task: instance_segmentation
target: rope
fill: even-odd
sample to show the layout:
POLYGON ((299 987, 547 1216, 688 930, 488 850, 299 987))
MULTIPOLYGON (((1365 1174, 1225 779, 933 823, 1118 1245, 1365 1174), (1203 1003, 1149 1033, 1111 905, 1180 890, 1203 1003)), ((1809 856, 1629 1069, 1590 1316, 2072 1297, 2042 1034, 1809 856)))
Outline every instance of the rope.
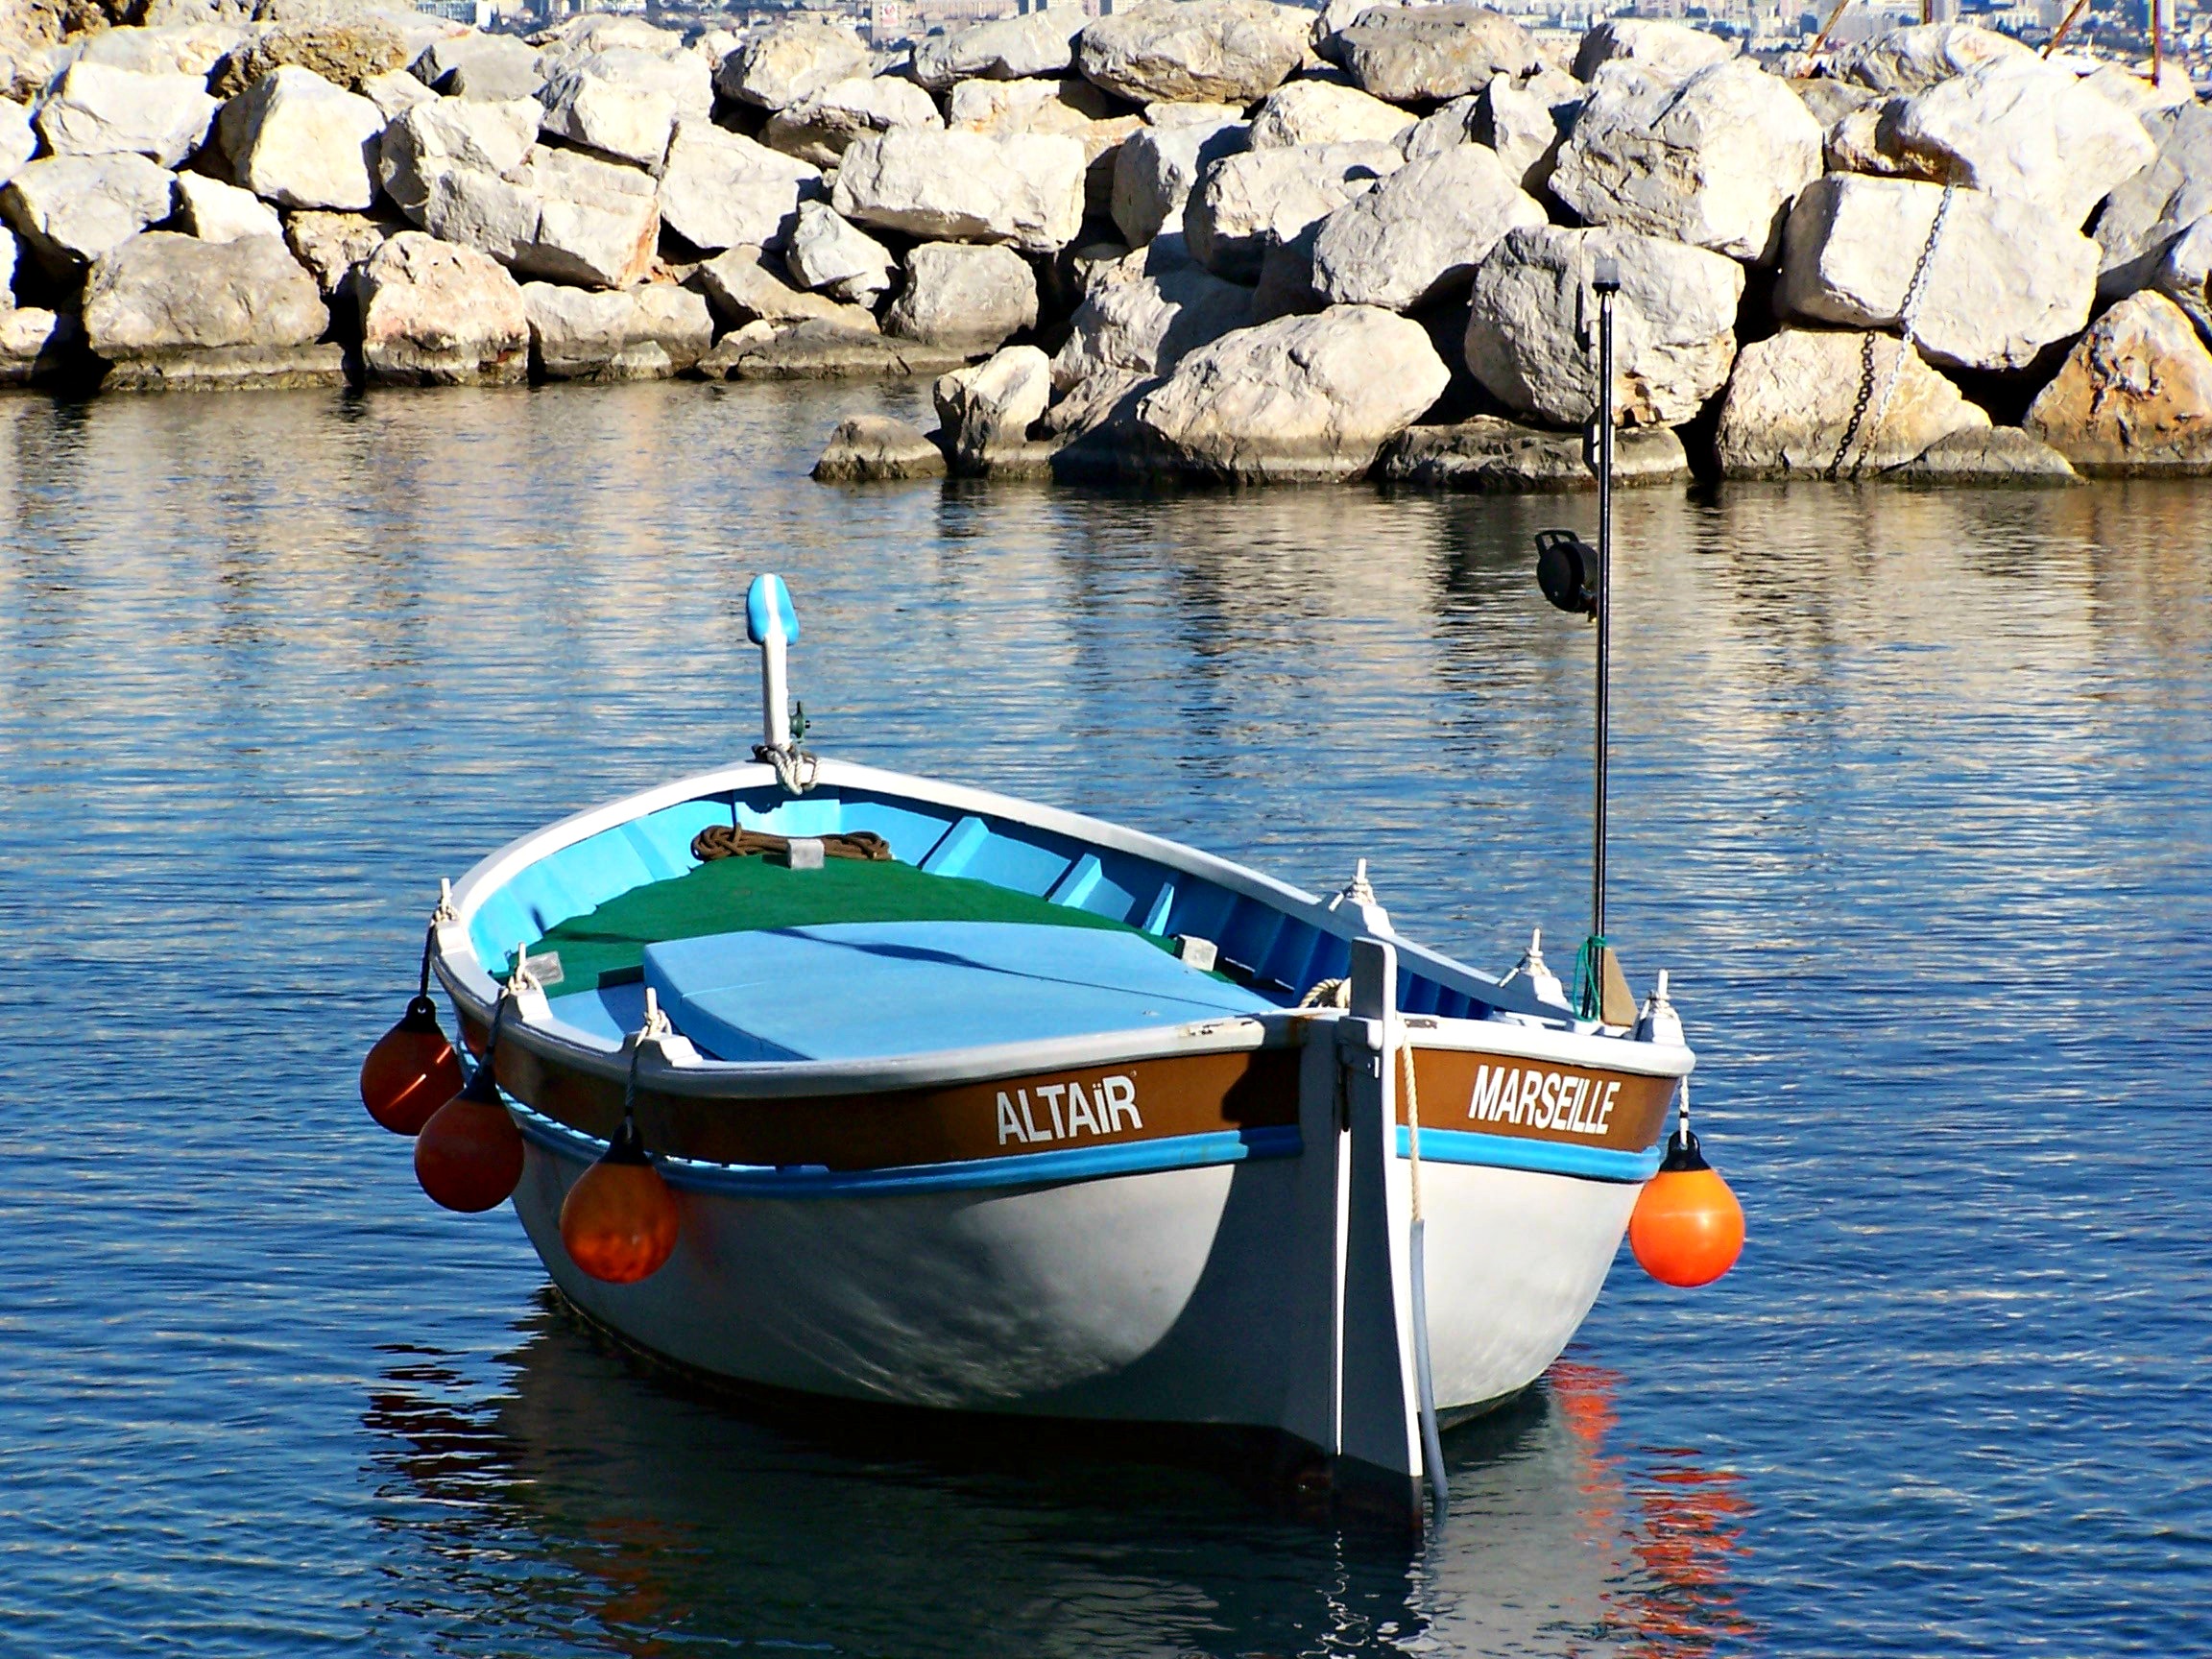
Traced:
POLYGON ((815 786, 818 770, 817 757, 794 743, 785 747, 772 748, 766 744, 757 745, 754 752, 756 759, 771 765, 784 792, 802 796, 815 786))
POLYGON ((1349 978, 1325 978, 1317 982, 1305 993, 1297 1006, 1302 1009, 1349 1008, 1351 987, 1349 978))
POLYGON ((1860 443, 1860 453, 1850 471, 1855 479, 1865 464, 1910 357, 1915 353, 1914 322, 1929 281, 1935 253, 1941 239, 1958 187, 1947 181, 1930 230, 1913 270, 1900 308, 1900 345, 1878 397, 1873 399, 1872 418, 1861 427, 1868 403, 1868 389, 1871 379, 1874 334, 1864 335, 1863 379, 1859 402, 1827 475, 1832 482, 1839 476, 1854 441, 1860 443))
POLYGON ((1413 1046, 1408 1036, 1399 1050, 1405 1062, 1404 1067, 1408 1134, 1410 1217, 1417 1226, 1424 1218, 1421 1179, 1420 1133, 1417 1081, 1413 1046))
MULTIPOLYGON (((731 826, 714 825, 700 831, 691 842, 691 854, 702 862, 738 856, 789 854, 791 837, 731 826)), ((875 832, 862 830, 829 834, 819 837, 825 857, 862 861, 893 861, 894 854, 886 838, 875 832)))

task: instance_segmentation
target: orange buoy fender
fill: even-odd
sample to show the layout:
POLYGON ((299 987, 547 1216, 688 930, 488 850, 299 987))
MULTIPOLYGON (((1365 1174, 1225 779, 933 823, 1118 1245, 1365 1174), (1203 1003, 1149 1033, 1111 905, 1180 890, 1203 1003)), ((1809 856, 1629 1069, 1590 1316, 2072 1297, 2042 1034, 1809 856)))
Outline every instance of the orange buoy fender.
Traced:
POLYGON ((416 1136, 440 1106, 460 1092, 463 1082, 458 1057, 439 1024, 435 1005, 425 994, 412 998, 401 1019, 377 1041, 364 1060, 360 1075, 361 1095, 368 1112, 381 1126, 400 1135, 416 1136))
POLYGON ((1704 1160, 1696 1135, 1685 1127, 1671 1137, 1662 1166, 1639 1196, 1627 1229, 1633 1253, 1646 1271, 1663 1284, 1685 1288, 1707 1285, 1728 1272, 1740 1256, 1744 1238, 1744 1217, 1740 1204, 1723 1179, 1704 1160))
POLYGON ((653 1275, 668 1261, 676 1246, 681 1217, 677 1197, 646 1154, 633 1117, 626 1113, 606 1153, 588 1169, 567 1193, 560 1213, 560 1229, 565 1247, 575 1264, 590 1277, 609 1284, 632 1284, 653 1275))
POLYGON ((471 1214, 493 1210, 516 1190, 523 1170, 524 1145, 519 1132, 499 1096, 491 1061, 481 1063, 466 1088, 447 1100, 425 1123, 416 1142, 415 1166, 420 1185, 435 1202, 451 1211, 471 1214))

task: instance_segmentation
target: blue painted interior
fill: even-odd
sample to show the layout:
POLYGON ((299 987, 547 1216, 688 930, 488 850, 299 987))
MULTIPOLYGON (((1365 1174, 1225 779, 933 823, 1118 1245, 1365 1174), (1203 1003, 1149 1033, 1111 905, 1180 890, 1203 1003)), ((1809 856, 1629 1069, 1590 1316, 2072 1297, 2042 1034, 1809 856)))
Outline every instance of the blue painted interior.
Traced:
MULTIPOLYGON (((524 870, 478 907, 469 930, 480 959, 501 973, 517 945, 637 886, 680 876, 696 864, 688 850, 694 834, 709 825, 730 824, 782 834, 816 835, 867 830, 885 837, 897 858, 933 873, 976 878, 1129 924, 1156 936, 1191 935, 1214 940, 1223 957, 1273 1006, 1286 1003, 1318 981, 1348 972, 1349 945, 1255 900, 1138 856, 1003 821, 861 792, 818 791, 795 800, 771 789, 733 797, 728 794, 679 804, 579 842, 524 870)), ((1480 1003, 1400 965, 1400 1006, 1408 1013, 1479 1017, 1480 1003)))
POLYGON ((910 922, 838 925, 719 935, 647 946, 643 978, 691 1041, 721 1058, 854 1060, 1158 1026, 1270 1010, 1275 1004, 1248 990, 1198 973, 1140 936, 1124 932, 1001 923, 910 922))

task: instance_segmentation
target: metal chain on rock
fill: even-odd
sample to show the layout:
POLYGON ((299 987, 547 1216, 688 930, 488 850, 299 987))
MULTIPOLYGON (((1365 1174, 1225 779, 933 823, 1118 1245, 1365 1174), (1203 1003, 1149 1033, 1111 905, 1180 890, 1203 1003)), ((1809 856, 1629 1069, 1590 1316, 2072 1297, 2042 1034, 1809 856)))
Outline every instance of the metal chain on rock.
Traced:
POLYGON ((1832 481, 1839 476, 1855 440, 1859 445, 1859 456, 1850 469, 1855 479, 1866 462, 1916 342, 1914 323, 1929 281, 1934 256, 1942 235, 1958 186, 1947 181, 1928 236, 1913 270, 1900 308, 1900 345, 1877 397, 1873 397, 1871 421, 1863 420, 1868 410, 1874 334, 1864 336, 1864 363, 1859 402, 1828 475, 1832 481))

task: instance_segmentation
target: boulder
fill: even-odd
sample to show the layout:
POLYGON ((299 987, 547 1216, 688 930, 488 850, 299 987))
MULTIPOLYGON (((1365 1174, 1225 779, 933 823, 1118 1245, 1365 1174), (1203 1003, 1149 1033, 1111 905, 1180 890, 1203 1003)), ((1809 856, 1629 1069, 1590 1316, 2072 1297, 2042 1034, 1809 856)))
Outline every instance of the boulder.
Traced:
POLYGON ((815 320, 782 327, 757 321, 724 336, 697 367, 709 377, 751 381, 906 376, 940 373, 964 364, 968 355, 958 349, 887 338, 877 332, 855 330, 829 321, 815 320))
MULTIPOLYGON (((1455 425, 1410 427, 1384 446, 1372 472, 1378 480, 1434 489, 1486 493, 1564 493, 1595 490, 1597 477, 1587 453, 1589 434, 1549 431, 1492 416, 1479 416, 1455 425)), ((1669 427, 1635 427, 1616 434, 1614 477, 1617 485, 1641 486, 1681 483, 1691 474, 1681 439, 1669 427)))
POLYGON ((2169 246, 2152 277, 2152 288, 2177 304, 2194 322, 2202 337, 2212 343, 2212 215, 2197 221, 2169 246))
POLYGON ((1882 96, 1863 86, 1823 76, 1818 78, 1793 77, 1788 82, 1818 122, 1830 130, 1848 113, 1885 101, 1882 96))
POLYGON ((2212 107, 2194 105, 2145 114, 2140 120, 2157 147, 2152 163, 2113 190, 2096 223, 2095 234, 2101 250, 2099 296, 2116 300, 2150 284, 2172 243, 2194 223, 2212 214, 2212 107))
POLYGON ((1738 56, 1740 48, 1735 42, 1706 32, 1662 19, 1621 17, 1600 22, 1584 35, 1573 63, 1573 76, 1589 83, 1604 63, 1626 60, 1657 78, 1678 81, 1711 65, 1738 56))
POLYGON ((537 147, 522 165, 504 178, 472 167, 453 166, 434 176, 420 222, 439 238, 483 252, 525 274, 587 286, 629 287, 643 279, 651 268, 661 223, 652 180, 639 172, 576 153, 537 147))
POLYGON ((164 167, 175 168, 203 145, 219 106, 206 92, 204 78, 180 74, 149 74, 80 61, 67 69, 40 106, 36 123, 49 154, 60 156, 141 155, 164 167))
POLYGON ((0 186, 4 186, 36 154, 40 140, 33 128, 28 108, 12 99, 0 98, 0 186))
POLYGON ((889 287, 898 262, 886 248, 821 202, 802 205, 785 255, 786 265, 802 285, 810 290, 829 294, 831 298, 871 307, 889 287))
POLYGON ((971 349, 994 349, 1016 332, 1035 326, 1040 310, 1034 273, 1021 256, 1004 246, 926 243, 913 248, 905 257, 905 286, 885 319, 885 330, 893 336, 971 349))
POLYGON ((297 17, 252 33, 219 64, 208 80, 208 87, 220 100, 231 99, 278 68, 299 67, 349 91, 358 91, 369 79, 401 68, 412 53, 394 16, 379 16, 364 8, 352 16, 297 17))
POLYGON ((716 105, 711 65, 704 59, 680 48, 667 52, 616 43, 596 46, 590 51, 561 55, 548 53, 539 60, 548 88, 571 76, 580 76, 634 92, 658 94, 669 100, 679 117, 708 118, 716 105))
POLYGON ((68 371, 80 340, 81 328, 76 318, 42 308, 0 308, 0 385, 26 385, 52 378, 68 371))
POLYGON ((823 19, 800 18, 779 24, 751 38, 724 60, 714 78, 716 89, 728 97, 775 111, 789 108, 839 82, 869 73, 869 50, 849 24, 823 19))
POLYGON ((152 231, 131 238, 93 264, 85 288, 82 320, 91 351, 112 366, 104 384, 114 388, 144 387, 335 384, 343 375, 342 354, 336 347, 316 349, 330 320, 314 279, 291 255, 280 236, 269 235, 217 243, 170 232, 152 231))
POLYGON ((1823 131, 1788 85, 1742 58, 1732 58, 1671 83, 1632 68, 1610 68, 1599 74, 1550 177, 1550 190, 1590 225, 1609 225, 1679 241, 1758 264, 1770 263, 1778 252, 1783 216, 1798 191, 1821 174, 1823 131))
MULTIPOLYGON (((1924 291, 1912 324, 1916 342, 1931 360, 1948 366, 1988 370, 2024 369, 2048 346, 2078 333, 2087 323, 2097 282, 2098 245, 2029 202, 1959 189, 1927 269, 1924 291)), ((1787 315, 1812 322, 1869 328, 1897 328, 1907 291, 1943 199, 1943 187, 1931 183, 1837 174, 1822 178, 1804 191, 1789 218, 1777 307, 1787 315)))
POLYGON ((1230 155, 1211 164, 1185 207, 1184 228, 1191 255, 1220 276, 1242 281, 1257 280, 1269 246, 1292 242, 1340 206, 1405 164, 1401 152, 1391 144, 1342 144, 1284 148, 1230 155))
POLYGON ((1571 77, 1547 70, 1520 84, 1501 74, 1480 92, 1451 102, 1418 124, 1401 142, 1409 162, 1472 141, 1495 150, 1520 188, 1535 193, 1546 189, 1561 147, 1584 105, 1584 87, 1571 77))
POLYGON ((392 236, 361 264, 356 278, 363 339, 362 359, 369 380, 407 384, 504 384, 521 380, 527 373, 530 338, 528 314, 520 288, 499 263, 476 250, 449 245, 417 230, 392 236))
POLYGON ((1061 133, 1085 143, 1087 158, 1119 142, 1145 125, 1141 116, 1122 111, 1112 97, 1085 80, 1028 80, 1011 81, 966 81, 955 85, 948 95, 946 124, 950 129, 999 136, 1021 133, 1061 133))
POLYGON ((1897 113, 1894 132, 1899 150, 1939 163, 1949 180, 2033 203, 2069 229, 2080 229, 2098 202, 2152 163, 2158 151, 2140 120, 2081 85, 2072 74, 2032 61, 1990 63, 1953 78, 1911 98, 1897 113))
POLYGON ((1416 123, 1413 115, 1354 87, 1321 80, 1292 81, 1269 94, 1253 116, 1249 133, 1250 147, 1259 149, 1341 142, 1395 142, 1416 123))
POLYGON ((932 397, 954 467, 973 466, 994 450, 1025 444, 1028 428, 1044 415, 1051 391, 1049 359, 1033 345, 1003 348, 982 364, 950 372, 936 379, 932 397))
POLYGON ((80 272, 133 235, 169 216, 174 201, 174 176, 141 156, 130 155, 46 157, 25 165, 0 193, 0 212, 42 264, 60 276, 80 272))
POLYGON ((2079 483, 2080 476, 2063 455, 2027 432, 2011 426, 1959 431, 1939 439, 1914 459, 1887 469, 1882 476, 1893 481, 1940 484, 2057 486, 2079 483))
POLYGON ((1074 64, 1085 78, 1134 104, 1161 101, 1200 101, 1246 104, 1266 94, 1286 80, 1304 59, 1311 15, 1301 8, 1272 5, 1265 0, 1183 0, 1177 4, 1149 5, 1097 19, 1083 30, 1076 42, 1074 64))
POLYGON ((383 114, 372 101, 344 90, 305 67, 288 65, 273 70, 225 106, 217 122, 222 147, 230 159, 235 183, 282 207, 361 210, 371 206, 376 196, 377 141, 385 124, 383 114))
POLYGON ((1627 425, 1675 425, 1690 419, 1727 382, 1735 352, 1734 324, 1744 282, 1743 267, 1722 255, 1622 230, 1533 226, 1507 231, 1477 272, 1466 339, 1466 360, 1477 380, 1510 408, 1545 422, 1571 427, 1590 421, 1598 405, 1597 301, 1589 287, 1595 259, 1616 257, 1623 285, 1616 301, 1616 412, 1627 425))
MULTIPOLYGON (((684 34, 657 27, 641 16, 610 12, 593 12, 577 14, 531 37, 541 50, 540 68, 547 74, 580 58, 619 49, 630 49, 672 60, 688 55, 684 34)), ((711 64, 721 60, 708 53, 700 59, 711 64)))
POLYGON ((1210 164, 1247 148, 1249 131, 1243 122, 1232 119, 1148 127, 1124 141, 1116 156, 1111 200, 1112 219, 1132 246, 1143 246, 1164 230, 1180 228, 1185 205, 1195 181, 1210 164))
POLYGON ((454 97, 503 102, 534 97, 544 78, 538 66, 539 51, 516 36, 472 32, 436 39, 412 61, 411 72, 425 85, 454 97))
POLYGON ((428 202, 431 180, 441 172, 459 165, 503 176, 522 164, 536 140, 543 108, 533 99, 500 100, 437 98, 402 111, 386 128, 380 145, 379 176, 384 192, 402 212, 419 221, 428 202))
POLYGON ((784 264, 757 247, 738 246, 699 267, 691 278, 720 316, 737 327, 758 321, 776 326, 818 320, 854 332, 872 333, 878 329, 874 314, 862 306, 844 304, 795 286, 787 278, 784 264))
POLYGON ((1113 378, 1146 378, 1171 373, 1189 353, 1254 323, 1255 292, 1186 262, 1148 274, 1142 253, 1130 256, 1121 279, 1099 282, 1078 306, 1070 322, 1069 337, 1053 360, 1053 383, 1062 390, 1113 378))
POLYGON ((834 166, 854 137, 901 127, 943 128, 946 124, 930 95, 913 83, 890 76, 860 76, 838 82, 796 105, 774 113, 762 133, 767 146, 823 168, 834 166))
POLYGON ((539 95, 543 108, 541 132, 653 172, 661 170, 679 113, 676 102, 667 92, 655 87, 624 84, 599 77, 581 65, 562 70, 545 84, 539 95))
POLYGON ((1198 101, 1154 101, 1145 105, 1142 113, 1147 126, 1163 130, 1190 126, 1214 127, 1228 122, 1242 122, 1245 112, 1243 105, 1198 101))
POLYGON ((711 323, 701 296, 663 283, 635 290, 591 291, 533 281, 521 289, 530 330, 533 363, 542 379, 613 381, 665 378, 696 363, 711 344, 711 323))
POLYGON ((2033 49, 2008 36, 1963 23, 1937 23, 1896 29, 1831 55, 1821 66, 1826 76, 1886 96, 1917 93, 1987 63, 2002 61, 2024 63, 2037 59, 2033 49))
POLYGON ((361 214, 325 211, 304 211, 292 213, 284 223, 285 240, 296 257, 312 274, 325 299, 354 303, 352 277, 356 267, 393 236, 407 228, 404 223, 361 214))
POLYGON ((14 303, 12 288, 20 257, 19 242, 12 231, 0 228, 0 313, 12 308, 14 303))
POLYGON ((1335 306, 1316 315, 1288 317, 1224 336, 1184 357, 1171 375, 1139 401, 1136 419, 1145 434, 1174 459, 1179 469, 1202 476, 1251 482, 1340 479, 1364 475, 1382 445, 1431 407, 1450 380, 1449 373, 1420 325, 1376 307, 1335 306))
POLYGON ((2080 76, 2081 84, 2123 109, 2141 117, 2157 111, 2191 107, 2199 102, 2187 67, 2168 59, 2155 81, 2131 66, 2104 60, 2080 76))
POLYGON ((2101 316, 2068 354, 2057 373, 2032 402, 2023 424, 2029 432, 2063 454, 2079 471, 2092 475, 2212 474, 2212 357, 2181 309, 2162 294, 2145 291, 2124 300, 2101 316))
POLYGON ((434 101, 440 96, 406 70, 397 70, 365 81, 360 87, 361 94, 374 104, 388 122, 408 108, 422 103, 434 101))
POLYGON ((1361 12, 1353 24, 1334 36, 1336 59, 1359 88, 1393 104, 1441 102, 1477 91, 1501 73, 1518 79, 1539 70, 1543 60, 1528 35, 1514 20, 1485 9, 1460 5, 1412 6, 1378 5, 1361 12))
POLYGON ((855 222, 929 240, 1010 243, 1029 252, 1052 252, 1073 240, 1083 222, 1086 157, 1081 143, 1060 134, 1026 134, 998 138, 967 132, 900 129, 854 141, 841 161, 831 201, 839 212, 855 222))
POLYGON ((1510 228, 1547 224, 1544 208, 1518 188, 1496 151, 1470 143, 1408 164, 1322 220, 1313 244, 1310 286, 1329 302, 1376 305, 1406 312, 1468 288, 1478 266, 1510 228))
POLYGON ((751 244, 781 249, 787 241, 803 203, 822 197, 826 189, 817 167, 705 122, 679 121, 659 184, 661 217, 666 226, 704 252, 751 244))
POLYGON ((1839 464, 1854 476, 1862 469, 1880 471, 1911 461, 1951 434, 1988 429, 1988 415, 1963 398, 1957 388, 1903 343, 1887 335, 1784 328, 1778 335, 1743 347, 1731 375, 1718 428, 1717 450, 1724 475, 1733 479, 1828 476, 1839 464), (1859 431, 1851 430, 1861 397, 1877 397, 1901 352, 1906 363, 1879 427, 1869 407, 1859 431))
POLYGON ((1845 112, 1828 128, 1823 147, 1824 162, 1829 172, 1902 178, 1939 182, 1949 174, 1949 164, 1905 151, 1897 144, 1896 121, 1909 100, 1901 96, 1876 101, 1845 112))
MULTIPOLYGON (((935 443, 911 423, 889 417, 863 415, 846 418, 835 429, 810 474, 821 483, 897 481, 941 477, 947 473, 946 458, 935 443)), ((1041 18, 1050 13, 1031 13, 1041 18)))
POLYGON ((209 76, 225 59, 249 43, 256 32, 244 24, 206 21, 152 26, 120 27, 78 36, 71 42, 75 62, 99 64, 141 73, 191 75, 199 80, 204 91, 209 76))
POLYGON ((203 241, 226 242, 253 237, 284 237, 284 225, 278 213, 251 193, 202 175, 187 173, 176 176, 176 214, 184 230, 203 241))
POLYGON ((1073 37, 1090 22, 1078 8, 1057 8, 952 29, 944 35, 926 36, 914 46, 912 74, 922 85, 939 93, 968 79, 1005 80, 1060 75, 1071 68, 1074 59, 1073 37))

